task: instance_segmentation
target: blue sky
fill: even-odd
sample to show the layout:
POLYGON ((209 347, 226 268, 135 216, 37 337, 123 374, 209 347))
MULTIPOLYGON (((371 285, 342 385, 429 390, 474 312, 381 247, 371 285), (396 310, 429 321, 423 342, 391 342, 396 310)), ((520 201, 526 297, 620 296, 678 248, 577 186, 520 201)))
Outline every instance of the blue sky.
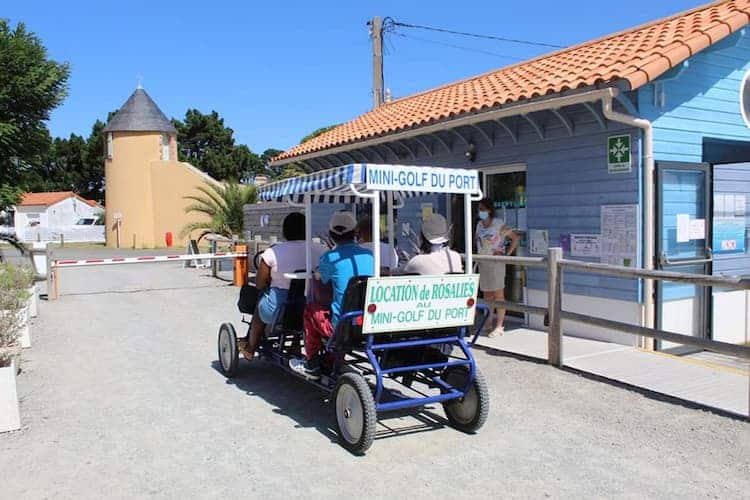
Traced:
MULTIPOLYGON (((24 23, 42 38, 52 58, 72 63, 69 98, 52 115, 49 125, 52 135, 87 134, 96 118, 105 119, 108 111, 117 109, 136 87, 138 75, 142 75, 144 87, 169 117, 183 117, 188 107, 207 112, 217 110, 235 132, 236 140, 259 152, 269 147, 284 149, 299 143, 299 139, 317 127, 348 120, 371 108, 371 53, 366 21, 374 15, 388 16, 402 22, 565 45, 578 43, 705 3, 699 0, 635 0, 627 2, 536 0, 530 3, 492 0, 454 1, 343 1, 269 2, 206 0, 106 2, 17 0, 5 3, 0 16, 24 23)), ((399 33, 420 39, 386 35, 385 79, 395 98, 491 70, 552 50, 500 42, 479 40, 400 28, 399 33), (472 50, 448 47, 434 42, 463 46, 472 50)))

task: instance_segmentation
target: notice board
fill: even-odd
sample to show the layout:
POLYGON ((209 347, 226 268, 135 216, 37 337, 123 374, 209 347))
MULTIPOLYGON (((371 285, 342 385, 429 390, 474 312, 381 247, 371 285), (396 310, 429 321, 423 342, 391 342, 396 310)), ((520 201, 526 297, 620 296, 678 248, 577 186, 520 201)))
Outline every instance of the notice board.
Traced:
POLYGON ((637 265, 638 246, 638 206, 634 204, 626 205, 607 205, 601 206, 601 238, 600 242, 601 262, 614 265, 633 267, 637 265))

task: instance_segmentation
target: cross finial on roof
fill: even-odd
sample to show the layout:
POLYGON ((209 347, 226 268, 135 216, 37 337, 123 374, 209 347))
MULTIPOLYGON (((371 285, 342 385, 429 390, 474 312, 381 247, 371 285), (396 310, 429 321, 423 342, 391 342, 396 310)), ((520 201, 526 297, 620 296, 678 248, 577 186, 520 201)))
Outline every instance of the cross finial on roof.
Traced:
POLYGON ((141 74, 138 74, 137 77, 137 81, 138 81, 137 85, 137 89, 143 89, 142 83, 143 77, 141 74))

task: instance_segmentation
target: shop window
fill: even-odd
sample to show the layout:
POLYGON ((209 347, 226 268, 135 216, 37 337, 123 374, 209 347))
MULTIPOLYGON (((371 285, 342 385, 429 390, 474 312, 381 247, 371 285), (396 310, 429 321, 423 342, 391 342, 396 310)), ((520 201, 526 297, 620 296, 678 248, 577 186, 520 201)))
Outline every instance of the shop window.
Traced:
POLYGON ((161 137, 162 155, 161 153, 162 160, 170 160, 170 146, 169 141, 170 139, 169 134, 162 134, 161 137))
POLYGON ((106 155, 107 159, 112 159, 113 153, 113 136, 111 132, 109 132, 108 134, 107 132, 106 143, 106 155))

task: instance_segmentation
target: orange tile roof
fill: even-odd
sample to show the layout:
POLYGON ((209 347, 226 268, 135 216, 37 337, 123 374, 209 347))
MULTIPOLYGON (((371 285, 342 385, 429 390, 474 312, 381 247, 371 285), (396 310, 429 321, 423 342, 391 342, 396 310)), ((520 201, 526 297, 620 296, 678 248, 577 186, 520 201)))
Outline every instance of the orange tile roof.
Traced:
POLYGON ((73 196, 77 196, 73 191, 63 191, 61 192, 49 192, 25 193, 20 201, 19 205, 24 206, 36 205, 49 206, 73 196))
POLYGON ((275 157, 274 162, 459 116, 545 95, 559 93, 567 90, 624 81, 634 90, 653 80, 698 52, 739 30, 750 22, 750 0, 722 0, 637 27, 552 53, 541 57, 387 103, 275 157))

